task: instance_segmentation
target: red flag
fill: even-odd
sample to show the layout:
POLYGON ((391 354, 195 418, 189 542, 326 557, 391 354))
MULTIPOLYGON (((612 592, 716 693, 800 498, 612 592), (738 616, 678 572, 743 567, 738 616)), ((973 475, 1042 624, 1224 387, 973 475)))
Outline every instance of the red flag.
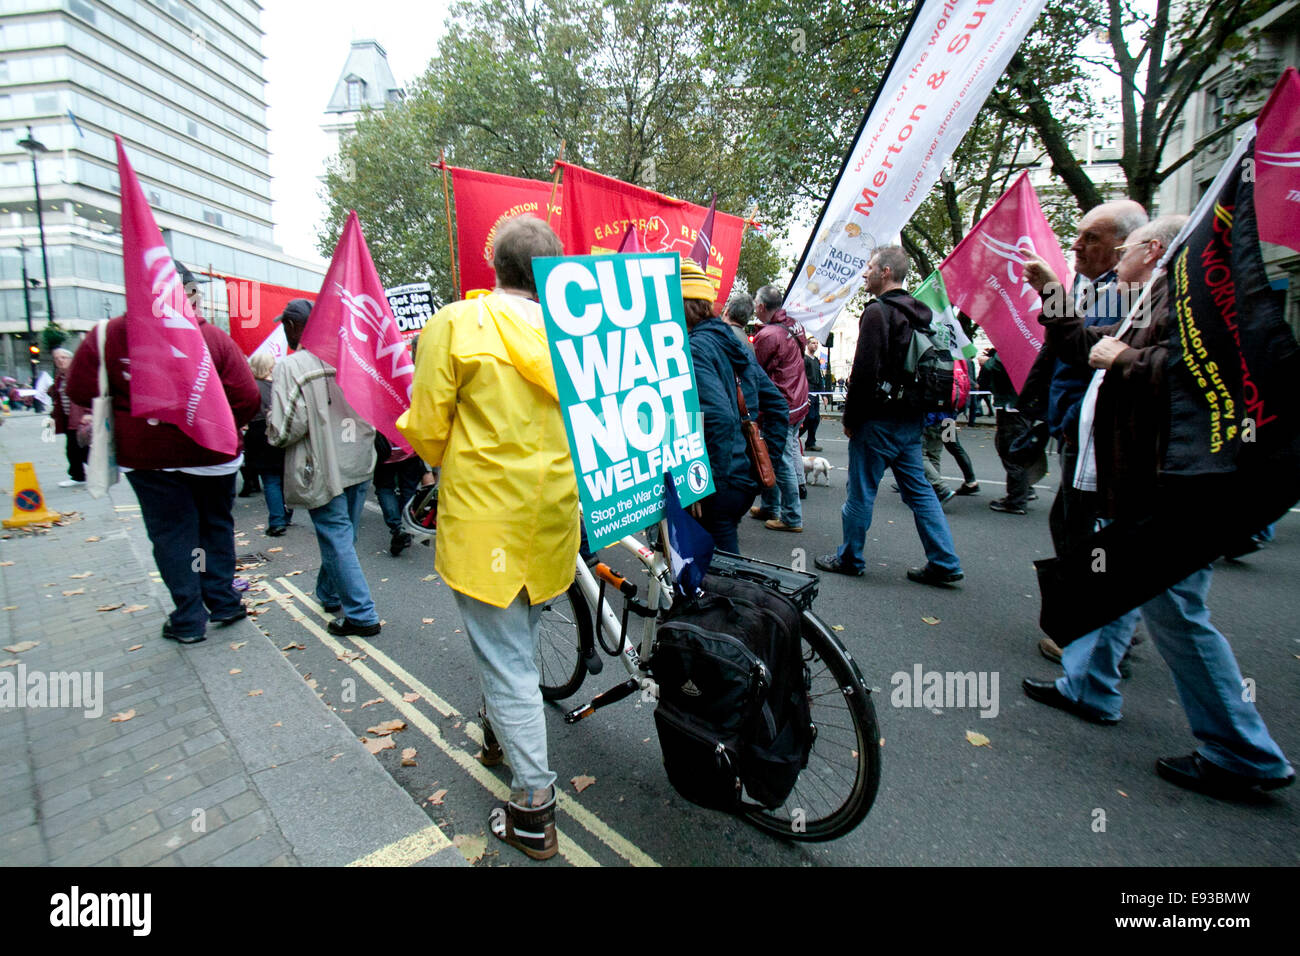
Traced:
MULTIPOLYGON (((690 257, 707 210, 703 207, 595 173, 581 167, 563 162, 566 212, 557 229, 568 255, 612 253, 616 251, 629 230, 636 229, 645 252, 677 252, 684 258, 690 257)), ((734 281, 744 225, 742 218, 724 213, 716 213, 707 262, 703 267, 714 283, 718 302, 725 301, 734 281)))
POLYGON ((700 227, 690 253, 690 257, 703 269, 707 269, 712 241, 712 236, 715 226, 716 204, 716 191, 712 197, 710 206, 700 227))
MULTIPOLYGON (((496 231, 509 220, 520 215, 531 215, 546 221, 553 188, 550 183, 447 166, 451 174, 456 209, 457 247, 462 297, 467 297, 470 290, 495 287, 495 274, 492 263, 496 231)), ((554 208, 549 208, 552 228, 559 229, 562 190, 556 190, 554 208)))
POLYGON ((316 299, 316 292, 283 287, 260 281, 227 276, 214 276, 226 283, 230 331, 231 337, 245 355, 250 356, 265 347, 270 349, 278 360, 288 353, 282 325, 275 321, 290 301, 297 298, 316 299))
POLYGON ((1026 171, 939 266, 951 303, 973 318, 986 331, 1018 391, 1022 386, 1042 346, 1043 335, 1037 319, 1043 301, 1036 291, 1024 281, 1024 265, 1031 256, 1045 260, 1063 284, 1070 282, 1070 272, 1059 244, 1046 219, 1026 171))
POLYGON ((199 445, 233 457, 240 444, 229 402, 171 256, 163 240, 119 137, 115 136, 121 187, 123 260, 126 307, 127 349, 131 367, 131 414, 136 417, 152 418, 173 424, 199 445))
POLYGON ((1255 150, 1255 206, 1261 240, 1279 244, 1300 252, 1300 76, 1295 67, 1288 67, 1277 83, 1257 122, 1257 138, 1255 150))
POLYGON ((337 381, 346 398, 360 416, 386 436, 395 447, 411 448, 395 427, 396 418, 410 407, 414 367, 408 347, 397 325, 371 257, 354 210, 349 215, 319 295, 313 307, 300 345, 337 370, 337 381))

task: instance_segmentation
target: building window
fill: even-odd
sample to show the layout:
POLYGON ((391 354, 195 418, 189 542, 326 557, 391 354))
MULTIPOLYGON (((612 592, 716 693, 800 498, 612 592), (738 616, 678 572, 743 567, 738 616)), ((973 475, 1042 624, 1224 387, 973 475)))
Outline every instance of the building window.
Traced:
POLYGON ((350 110, 360 110, 365 96, 365 81, 358 78, 352 78, 347 81, 347 86, 348 106, 350 110))
POLYGON ((204 208, 203 213, 203 218, 205 222, 219 227, 223 227, 223 217, 221 213, 204 208))
POLYGON ((194 138, 198 138, 198 124, 192 120, 187 120, 187 129, 188 135, 194 138))
POLYGON ((80 0, 68 0, 68 8, 70 12, 82 18, 91 23, 96 23, 96 12, 90 5, 80 0))
POLYGON ((1226 99, 1222 94, 1220 85, 1206 88, 1205 99, 1205 128, 1204 132, 1209 133, 1219 129, 1223 126, 1226 109, 1226 99))

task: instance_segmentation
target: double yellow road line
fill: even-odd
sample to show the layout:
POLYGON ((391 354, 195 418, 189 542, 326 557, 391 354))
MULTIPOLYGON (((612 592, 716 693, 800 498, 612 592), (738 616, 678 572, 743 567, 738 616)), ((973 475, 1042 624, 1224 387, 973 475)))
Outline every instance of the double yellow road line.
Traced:
MULTIPOLYGON (((509 787, 467 751, 449 741, 431 718, 409 701, 379 673, 362 661, 345 659, 345 646, 300 608, 299 603, 323 622, 332 619, 317 603, 285 577, 278 577, 275 582, 283 591, 265 582, 265 593, 295 621, 319 640, 404 717, 409 725, 420 732, 495 798, 504 801, 509 800, 509 787)), ((557 787, 558 808, 591 837, 601 842, 621 858, 633 866, 658 866, 652 858, 633 843, 610 827, 572 796, 557 787)), ((369 659, 417 694, 444 718, 464 720, 465 735, 481 746, 482 730, 476 723, 464 719, 455 708, 391 658, 364 639, 352 637, 348 640, 369 659)), ((601 865, 562 829, 559 833, 560 855, 574 866, 593 866, 601 865)))

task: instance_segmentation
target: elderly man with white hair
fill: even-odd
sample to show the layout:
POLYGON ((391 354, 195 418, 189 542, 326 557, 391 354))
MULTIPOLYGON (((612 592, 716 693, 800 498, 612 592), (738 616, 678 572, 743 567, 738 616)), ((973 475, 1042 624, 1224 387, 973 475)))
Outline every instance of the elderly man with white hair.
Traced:
POLYGON ((57 374, 51 389, 53 402, 52 417, 55 427, 55 434, 66 434, 66 455, 68 463, 68 478, 57 483, 60 488, 84 487, 86 482, 85 467, 88 457, 88 447, 82 445, 78 438, 78 431, 84 421, 90 414, 88 409, 71 401, 67 393, 67 375, 74 353, 64 348, 57 348, 51 352, 57 374))
MULTIPOLYGON (((1227 639, 1212 625, 1206 601, 1213 571, 1207 566, 1111 623, 1070 643, 1062 652, 1063 676, 1054 681, 1024 680, 1023 687, 1028 697, 1097 724, 1117 724, 1122 706, 1119 664, 1129 645, 1139 614, 1169 667, 1192 731, 1201 744, 1191 755, 1158 759, 1156 769, 1160 776, 1176 785, 1217 797, 1238 798, 1292 784, 1295 772, 1267 729, 1253 702, 1242 693, 1242 675, 1227 639)), ((1085 469, 1095 481, 1102 520, 1140 517, 1158 494, 1159 449, 1168 397, 1166 380, 1172 331, 1169 308, 1161 308, 1167 290, 1159 282, 1151 291, 1151 308, 1119 338, 1117 325, 1087 327, 1073 309, 1042 317, 1048 344, 1064 361, 1107 370, 1093 406, 1084 410, 1084 417, 1095 415, 1092 444, 1096 466, 1085 469)), ((1134 231, 1118 249, 1117 280, 1131 303, 1187 220, 1186 216, 1166 216, 1134 231)), ((1062 482, 1072 482, 1074 474, 1065 474, 1062 482)))

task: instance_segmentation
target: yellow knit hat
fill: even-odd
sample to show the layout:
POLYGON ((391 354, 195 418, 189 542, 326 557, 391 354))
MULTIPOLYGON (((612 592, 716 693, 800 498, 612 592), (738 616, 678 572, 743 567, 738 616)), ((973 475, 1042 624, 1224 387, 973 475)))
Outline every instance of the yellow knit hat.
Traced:
POLYGON ((716 291, 712 282, 706 273, 693 259, 683 258, 681 262, 681 282, 683 299, 694 299, 707 301, 712 304, 716 297, 716 291))

